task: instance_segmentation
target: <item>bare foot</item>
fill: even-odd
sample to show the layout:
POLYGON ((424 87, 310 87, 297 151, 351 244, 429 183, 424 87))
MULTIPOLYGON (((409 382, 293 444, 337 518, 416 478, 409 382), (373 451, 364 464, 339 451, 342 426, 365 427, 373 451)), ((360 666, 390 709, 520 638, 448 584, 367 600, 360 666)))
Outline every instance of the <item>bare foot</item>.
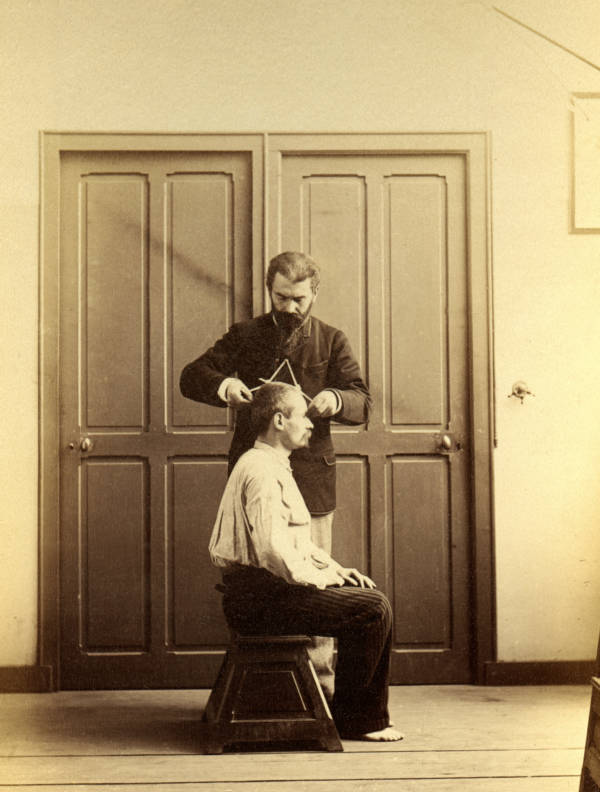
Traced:
POLYGON ((393 724, 383 729, 363 734, 360 739, 368 741, 381 741, 385 742, 398 741, 403 739, 404 735, 393 727, 392 729, 393 724))

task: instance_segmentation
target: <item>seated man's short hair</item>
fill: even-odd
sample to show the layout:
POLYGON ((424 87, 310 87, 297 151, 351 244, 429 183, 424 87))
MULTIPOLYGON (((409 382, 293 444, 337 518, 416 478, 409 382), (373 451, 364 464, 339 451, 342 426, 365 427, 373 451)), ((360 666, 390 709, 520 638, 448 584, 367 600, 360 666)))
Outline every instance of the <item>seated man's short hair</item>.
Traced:
POLYGON ((276 412, 281 412, 285 417, 289 417, 292 411, 289 398, 291 394, 299 392, 297 388, 289 384, 273 382, 274 383, 266 383, 256 390, 250 408, 250 419, 252 428, 255 434, 259 435, 268 430, 271 421, 276 412))

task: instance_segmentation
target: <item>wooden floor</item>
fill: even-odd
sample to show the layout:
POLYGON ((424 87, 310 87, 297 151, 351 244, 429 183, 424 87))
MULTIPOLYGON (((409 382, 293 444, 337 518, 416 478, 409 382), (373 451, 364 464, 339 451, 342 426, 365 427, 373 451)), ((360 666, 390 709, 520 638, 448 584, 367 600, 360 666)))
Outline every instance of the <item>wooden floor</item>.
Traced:
POLYGON ((344 741, 344 754, 329 754, 318 751, 252 752, 207 756, 198 753, 197 724, 209 691, 111 691, 0 695, 0 790, 91 792, 208 792, 250 792, 258 789, 285 792, 478 792, 577 792, 586 732, 590 693, 588 686, 524 687, 421 686, 391 688, 390 710, 394 721, 407 734, 404 742, 386 745, 344 741))

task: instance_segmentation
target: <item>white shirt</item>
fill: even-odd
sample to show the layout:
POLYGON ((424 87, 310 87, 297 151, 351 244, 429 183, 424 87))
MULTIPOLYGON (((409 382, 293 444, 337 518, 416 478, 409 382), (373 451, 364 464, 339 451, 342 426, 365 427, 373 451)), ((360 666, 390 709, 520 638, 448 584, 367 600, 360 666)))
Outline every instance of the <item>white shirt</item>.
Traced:
POLYGON ((325 568, 341 569, 340 565, 310 540, 310 515, 294 479, 287 454, 257 440, 253 448, 242 455, 232 471, 223 494, 210 541, 209 550, 213 564, 222 567, 239 564, 265 568, 290 583, 316 586, 323 589, 332 575, 324 572, 325 568))

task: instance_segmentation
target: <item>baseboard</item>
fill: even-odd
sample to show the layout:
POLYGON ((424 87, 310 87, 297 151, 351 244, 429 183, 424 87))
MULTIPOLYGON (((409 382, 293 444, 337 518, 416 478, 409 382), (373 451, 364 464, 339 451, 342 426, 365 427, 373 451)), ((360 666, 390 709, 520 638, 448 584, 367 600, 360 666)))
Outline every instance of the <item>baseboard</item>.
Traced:
POLYGON ((5 693, 20 693, 33 692, 38 693, 49 692, 53 691, 52 666, 6 666, 0 668, 0 692, 5 693))
MULTIPOLYGON (((536 685, 589 684, 597 666, 594 660, 588 661, 548 661, 526 662, 486 662, 485 667, 485 686, 536 685)), ((0 693, 52 692, 53 688, 52 666, 8 666, 0 668, 0 693)))
POLYGON ((588 684, 595 671, 595 661, 550 661, 528 662, 486 662, 485 667, 485 685, 550 685, 573 684, 588 684))

